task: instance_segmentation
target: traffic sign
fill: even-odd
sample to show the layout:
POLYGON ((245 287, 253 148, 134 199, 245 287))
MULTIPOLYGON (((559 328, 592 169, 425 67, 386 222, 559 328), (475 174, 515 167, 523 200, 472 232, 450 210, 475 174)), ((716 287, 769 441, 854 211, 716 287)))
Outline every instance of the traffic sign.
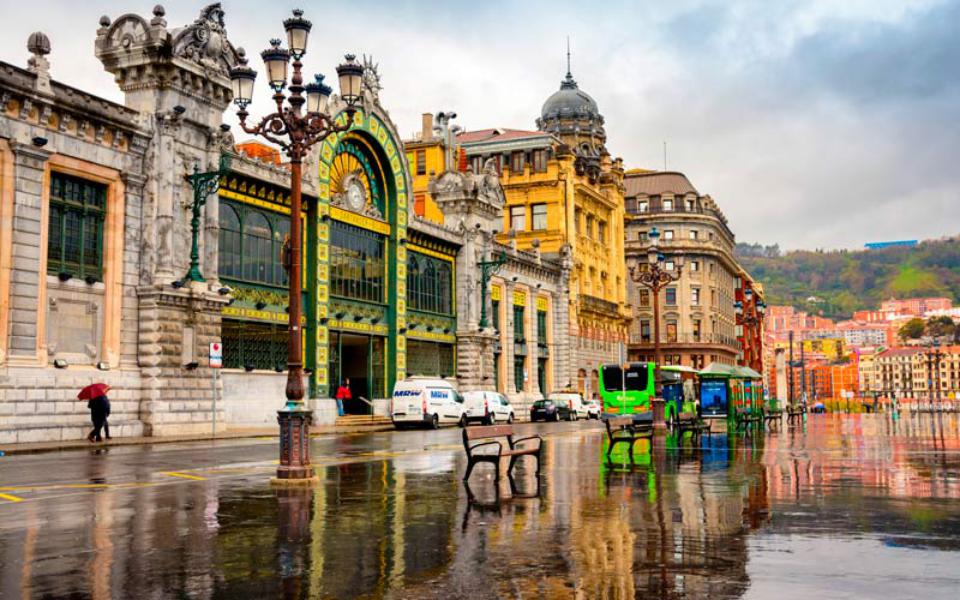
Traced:
POLYGON ((222 368, 223 364, 223 351, 221 342, 210 342, 209 363, 210 368, 222 368))

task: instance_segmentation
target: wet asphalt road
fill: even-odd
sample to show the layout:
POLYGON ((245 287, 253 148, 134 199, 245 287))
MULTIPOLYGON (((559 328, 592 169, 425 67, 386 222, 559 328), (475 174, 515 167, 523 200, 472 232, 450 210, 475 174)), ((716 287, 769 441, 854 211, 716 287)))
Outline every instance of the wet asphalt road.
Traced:
POLYGON ((637 445, 632 466, 622 445, 608 462, 603 431, 596 422, 518 425, 519 432, 545 434, 545 456, 539 486, 530 465, 520 465, 515 489, 495 485, 487 466, 477 467, 468 489, 460 482, 465 466, 459 430, 389 432, 316 438, 311 449, 321 482, 311 491, 276 491, 267 484, 276 467, 276 440, 267 438, 0 457, 0 598, 805 598, 955 598, 960 580, 960 442, 957 415, 901 417, 882 415, 812 415, 806 425, 751 436, 716 434, 697 443, 673 437, 637 445))

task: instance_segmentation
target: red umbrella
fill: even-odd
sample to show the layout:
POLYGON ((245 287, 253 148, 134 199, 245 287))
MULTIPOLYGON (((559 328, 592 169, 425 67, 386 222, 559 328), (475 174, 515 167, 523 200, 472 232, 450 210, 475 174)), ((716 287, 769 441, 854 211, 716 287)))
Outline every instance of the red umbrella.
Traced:
POLYGON ((110 389, 109 385, 102 383, 94 383, 83 388, 77 396, 78 400, 90 400, 105 395, 110 389))

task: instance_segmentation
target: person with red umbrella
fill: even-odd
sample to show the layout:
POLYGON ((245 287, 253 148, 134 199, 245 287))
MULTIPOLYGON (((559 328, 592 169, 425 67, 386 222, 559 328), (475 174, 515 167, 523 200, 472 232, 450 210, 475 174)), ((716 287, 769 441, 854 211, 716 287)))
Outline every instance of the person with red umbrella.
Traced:
POLYGON ((111 439, 109 432, 109 425, 107 419, 110 413, 110 404, 106 394, 111 387, 102 383, 94 383, 83 388, 78 395, 78 400, 88 400, 88 407, 91 411, 91 416, 94 427, 86 438, 92 443, 104 441, 101 435, 101 427, 107 439, 111 439))

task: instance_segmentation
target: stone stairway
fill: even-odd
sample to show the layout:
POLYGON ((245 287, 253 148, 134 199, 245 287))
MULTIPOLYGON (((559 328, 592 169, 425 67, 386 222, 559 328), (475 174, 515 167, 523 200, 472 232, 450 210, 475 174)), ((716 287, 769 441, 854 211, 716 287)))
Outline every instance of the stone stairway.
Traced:
POLYGON ((390 419, 384 416, 378 415, 345 415, 336 419, 335 424, 336 427, 348 427, 352 429, 373 431, 387 429, 393 429, 393 425, 390 419))

